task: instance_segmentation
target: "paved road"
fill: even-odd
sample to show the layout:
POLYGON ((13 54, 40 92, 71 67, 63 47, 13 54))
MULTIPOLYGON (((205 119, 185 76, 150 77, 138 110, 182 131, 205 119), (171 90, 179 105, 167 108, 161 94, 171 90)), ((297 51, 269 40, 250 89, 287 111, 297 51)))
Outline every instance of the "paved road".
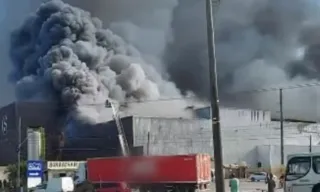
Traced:
MULTIPOLYGON (((267 190, 267 185, 263 182, 251 182, 243 180, 241 180, 240 183, 240 192, 261 192, 263 190, 267 190)), ((229 181, 227 180, 225 180, 225 188, 226 192, 229 192, 229 185, 228 187, 229 181)), ((216 191, 215 190, 215 186, 214 183, 212 184, 211 185, 212 192, 216 191)), ((276 192, 283 192, 283 189, 277 189, 276 192)))

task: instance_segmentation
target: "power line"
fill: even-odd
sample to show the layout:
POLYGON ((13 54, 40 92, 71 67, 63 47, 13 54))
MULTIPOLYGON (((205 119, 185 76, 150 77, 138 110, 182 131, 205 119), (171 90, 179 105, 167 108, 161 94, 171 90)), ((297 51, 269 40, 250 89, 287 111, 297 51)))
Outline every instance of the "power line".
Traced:
POLYGON ((234 92, 230 92, 234 94, 241 93, 249 93, 262 92, 266 92, 279 91, 280 89, 285 90, 296 89, 301 88, 314 87, 318 87, 320 86, 320 82, 316 82, 312 83, 308 83, 298 84, 283 86, 261 88, 257 89, 249 90, 243 90, 234 92))

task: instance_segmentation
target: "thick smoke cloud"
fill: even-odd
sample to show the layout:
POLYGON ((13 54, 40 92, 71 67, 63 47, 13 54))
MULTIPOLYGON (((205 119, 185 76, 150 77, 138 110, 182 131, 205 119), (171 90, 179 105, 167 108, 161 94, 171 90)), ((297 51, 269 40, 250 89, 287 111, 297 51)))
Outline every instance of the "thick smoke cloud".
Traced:
MULTIPOLYGON (((252 93, 238 94, 244 90, 251 90, 269 87, 284 86, 319 79, 319 67, 315 67, 319 58, 319 21, 319 2, 310 0, 293 0, 289 2, 285 0, 246 0, 242 1, 232 0, 223 0, 215 15, 216 36, 216 53, 218 65, 220 93, 221 100, 224 105, 270 109, 275 112, 279 110, 278 92, 252 93)), ((179 5, 175 11, 173 23, 174 33, 174 41, 167 49, 168 70, 171 78, 181 90, 186 91, 190 90, 205 98, 209 96, 208 83, 207 53, 206 34, 205 1, 180 0, 179 5)), ((285 95, 286 113, 305 116, 320 117, 314 114, 319 110, 315 108, 315 88, 311 89, 288 90, 285 95)))
MULTIPOLYGON (((300 32, 302 23, 308 19, 308 14, 309 9, 305 7, 310 1, 305 1, 295 0, 289 3, 281 0, 260 0, 256 1, 248 0, 243 1, 229 0, 224 0, 221 4, 216 15, 216 30, 217 58, 219 66, 220 84, 220 88, 228 90, 232 87, 243 89, 245 88, 250 89, 258 88, 270 84, 270 81, 280 82, 287 78, 284 73, 275 78, 270 78, 270 72, 261 77, 261 81, 255 85, 246 83, 240 87, 234 84, 243 83, 243 81, 238 81, 237 72, 246 71, 249 79, 253 75, 257 68, 264 68, 271 72, 275 68, 281 69, 291 60, 295 57, 297 48, 299 48, 298 36, 300 32)), ((205 10, 205 1, 199 1, 187 0, 182 2, 176 11, 173 25, 175 31, 174 42, 169 50, 170 63, 168 65, 169 71, 173 80, 183 89, 192 89, 204 96, 208 96, 208 82, 207 78, 200 78, 196 81, 191 81, 187 83, 180 80, 191 74, 195 79, 207 71, 207 63, 206 26, 204 8, 205 10), (187 73, 180 73, 181 70, 187 73)), ((257 83, 254 79, 251 83, 257 83)))
POLYGON ((157 99, 161 97, 165 97, 166 93, 175 94, 179 93, 175 88, 173 84, 166 81, 161 76, 153 67, 145 61, 137 49, 133 46, 127 43, 119 36, 115 34, 110 30, 102 28, 102 24, 100 20, 91 16, 88 12, 64 3, 59 0, 52 0, 41 5, 37 12, 26 19, 22 26, 13 32, 11 40, 10 55, 14 64, 14 68, 11 78, 17 85, 17 97, 22 100, 39 99, 50 99, 58 102, 69 108, 78 117, 83 117, 78 113, 89 113, 88 108, 82 106, 88 106, 98 104, 102 104, 108 98, 120 101, 131 100, 157 99), (86 109, 83 111, 78 111, 81 109, 86 109))
POLYGON ((10 73, 11 67, 11 63, 10 58, 8 52, 9 52, 8 48, 10 43, 10 35, 11 31, 17 27, 17 23, 21 23, 24 19, 26 15, 30 12, 35 4, 39 4, 39 0, 34 0, 30 2, 29 1, 9 0, 0 0, 0 28, 1 32, 0 39, 0 65, 1 69, 0 74, 0 85, 1 89, 0 100, 0 106, 6 105, 14 100, 14 86, 8 82, 8 73, 10 73), (16 5, 19 4, 19 6, 16 5))
MULTIPOLYGON (((175 85, 184 93, 193 92, 202 98, 208 98, 208 78, 205 12, 205 1, 183 0, 120 0, 114 1, 96 0, 92 2, 84 0, 65 0, 65 2, 89 11, 92 15, 100 18, 103 22, 103 28, 109 28, 120 41, 130 43, 119 46, 131 51, 121 52, 120 57, 112 56, 113 60, 107 64, 110 71, 100 68, 94 72, 104 74, 108 72, 108 86, 119 87, 110 92, 98 91, 95 97, 91 94, 83 94, 78 102, 93 103, 97 102, 106 95, 123 100, 128 92, 130 98, 155 98, 156 94, 170 97, 180 95, 175 85), (158 87, 146 96, 143 91, 132 92, 136 87, 128 73, 139 74, 143 71, 146 76, 146 82, 139 85, 145 88, 158 87), (129 72, 118 72, 127 65, 129 59, 131 67, 126 68, 129 72), (134 63, 138 63, 142 70, 136 70, 134 63), (167 83, 166 79, 170 80, 175 83, 167 83), (131 80, 123 81, 127 77, 131 80)), ((279 110, 278 92, 253 93, 238 94, 243 90, 250 90, 268 87, 282 86, 313 81, 317 82, 319 78, 317 65, 320 24, 319 3, 314 0, 293 0, 289 3, 285 0, 224 0, 216 11, 216 46, 219 75, 219 86, 222 104, 232 106, 249 107, 269 109, 275 112, 279 110)), ((52 93, 51 88, 44 85, 52 80, 40 81, 34 73, 40 69, 31 67, 51 60, 42 53, 34 56, 33 51, 29 51, 23 46, 23 53, 32 53, 32 57, 23 61, 26 65, 17 67, 22 71, 27 70, 30 74, 26 73, 23 81, 32 83, 18 83, 18 93, 23 92, 23 98, 50 98, 57 99, 57 92, 52 93), (36 65, 32 64, 33 57, 42 58, 36 65)), ((319 93, 319 88, 305 88, 285 91, 284 97, 285 111, 287 115, 314 117, 319 118, 319 108, 316 104, 319 93)), ((72 46, 63 40, 63 45, 71 49, 73 54, 77 56, 81 62, 99 63, 96 57, 86 56, 79 57, 81 55, 90 55, 96 53, 94 48, 89 48, 83 43, 71 42, 72 46), (91 53, 81 52, 82 46, 86 50, 91 53)), ((67 96, 63 101, 68 103, 73 101, 73 96, 67 96)), ((100 76, 90 75, 85 78, 101 79, 100 76)), ((15 71, 14 76, 21 78, 20 72, 15 71)), ((86 85, 91 88, 97 86, 97 84, 86 85)), ((95 89, 85 89, 89 92, 95 89)))

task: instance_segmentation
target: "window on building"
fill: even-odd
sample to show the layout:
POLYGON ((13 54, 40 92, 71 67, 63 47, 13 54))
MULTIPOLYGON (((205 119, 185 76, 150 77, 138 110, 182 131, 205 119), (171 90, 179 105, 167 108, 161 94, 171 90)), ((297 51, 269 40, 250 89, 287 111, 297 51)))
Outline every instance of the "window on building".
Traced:
POLYGON ((256 111, 251 111, 251 121, 256 121, 256 111))
POLYGON ((59 177, 66 177, 67 175, 67 173, 61 173, 60 172, 59 177))

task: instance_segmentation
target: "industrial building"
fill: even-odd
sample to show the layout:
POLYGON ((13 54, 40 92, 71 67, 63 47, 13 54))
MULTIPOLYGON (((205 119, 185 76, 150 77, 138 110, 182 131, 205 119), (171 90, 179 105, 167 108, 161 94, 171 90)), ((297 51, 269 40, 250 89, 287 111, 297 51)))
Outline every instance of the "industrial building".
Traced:
MULTIPOLYGON (((21 141, 26 138, 27 127, 40 126, 45 127, 46 143, 46 160, 75 161, 83 160, 90 157, 112 156, 119 155, 120 151, 117 128, 112 120, 112 114, 111 109, 105 108, 100 112, 107 122, 93 125, 68 125, 67 130, 71 131, 71 136, 66 134, 66 121, 58 107, 47 103, 33 103, 26 102, 11 104, 0 109, 0 117, 2 121, 2 127, 0 135, 0 153, 5 155, 0 157, 0 165, 16 162, 17 158, 16 147, 19 142, 19 117, 21 117, 21 141)), ((167 101, 162 101, 131 104, 121 109, 120 114, 129 146, 134 154, 148 154, 152 155, 161 154, 172 154, 195 153, 203 152, 213 155, 212 138, 212 133, 209 109, 205 103, 182 101, 167 101)), ((280 122, 271 120, 271 113, 267 111, 245 109, 221 108, 221 121, 223 154, 225 163, 234 163, 245 162, 251 166, 255 166, 260 161, 265 167, 280 165, 280 122)), ((320 141, 319 132, 320 125, 308 122, 284 122, 284 132, 285 154, 296 152, 303 152, 309 150, 310 137, 312 138, 313 151, 320 151, 317 146, 320 141)), ((22 155, 27 157, 27 145, 22 145, 22 155)))
POLYGON ((27 132, 28 127, 37 127, 41 126, 45 128, 46 134, 47 145, 46 147, 48 150, 46 154, 48 158, 52 158, 57 155, 53 149, 58 148, 58 139, 60 127, 62 122, 59 121, 58 115, 59 113, 56 108, 51 105, 42 103, 36 103, 23 102, 19 103, 12 103, 0 109, 1 126, 0 141, 0 153, 5 155, 0 155, 0 165, 4 165, 18 161, 17 160, 17 148, 19 145, 19 143, 23 143, 20 148, 21 152, 21 156, 25 158, 27 157, 27 146, 26 142, 27 132), (21 123, 19 127, 19 119, 21 119, 21 123))
POLYGON ((45 145, 46 150, 45 155, 47 160, 81 160, 89 157, 93 157, 105 155, 116 155, 119 153, 118 146, 109 148, 108 146, 113 146, 109 143, 117 143, 113 140, 117 139, 117 134, 115 126, 113 122, 96 125, 90 129, 91 131, 87 137, 76 138, 72 140, 66 140, 64 134, 65 124, 66 120, 64 114, 59 107, 50 103, 32 102, 16 102, 8 105, 0 109, 1 126, 0 139, 0 153, 5 155, 0 155, 0 166, 17 162, 17 146, 21 145, 21 159, 27 159, 28 147, 27 141, 31 139, 27 137, 28 128, 36 128, 41 127, 45 128, 45 145), (104 126, 115 127, 104 134, 101 134, 99 130, 103 130, 104 126), (19 126, 19 119, 21 119, 21 126, 19 126))

